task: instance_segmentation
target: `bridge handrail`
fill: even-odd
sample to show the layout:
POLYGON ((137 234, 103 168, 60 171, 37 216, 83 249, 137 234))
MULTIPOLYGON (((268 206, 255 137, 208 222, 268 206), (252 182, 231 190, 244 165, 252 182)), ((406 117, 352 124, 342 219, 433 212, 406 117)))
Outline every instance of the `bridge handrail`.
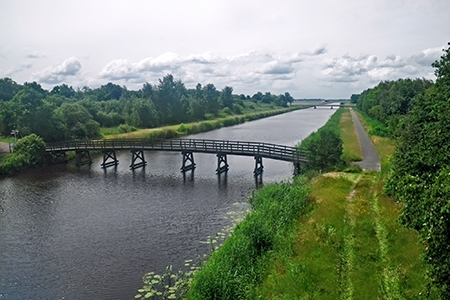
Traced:
POLYGON ((108 140, 82 140, 48 143, 45 150, 49 152, 83 150, 119 150, 132 149, 155 150, 184 151, 190 151, 212 153, 218 153, 248 155, 259 155, 279 159, 296 161, 301 160, 306 160, 306 153, 298 148, 270 143, 261 142, 241 141, 202 139, 112 139, 108 140))

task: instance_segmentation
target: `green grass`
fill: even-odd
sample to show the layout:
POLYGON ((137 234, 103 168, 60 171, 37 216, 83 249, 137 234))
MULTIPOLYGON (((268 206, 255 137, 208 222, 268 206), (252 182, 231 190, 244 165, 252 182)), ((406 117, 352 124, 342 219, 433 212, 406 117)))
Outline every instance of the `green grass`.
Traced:
POLYGON ((0 142, 9 143, 14 143, 15 140, 14 137, 6 137, 0 136, 0 142))
POLYGON ((346 161, 362 161, 362 153, 361 149, 354 125, 352 119, 349 109, 345 109, 342 114, 340 118, 339 126, 340 130, 340 135, 343 142, 343 154, 342 158, 346 161))
POLYGON ((297 177, 292 184, 288 183, 283 183, 275 185, 268 185, 257 191, 251 199, 252 210, 236 228, 233 233, 219 250, 213 253, 204 267, 196 273, 188 295, 187 299, 255 299, 256 295, 254 289, 265 277, 266 270, 273 254, 281 252, 292 254, 293 247, 286 247, 285 236, 292 236, 295 231, 295 224, 299 215, 305 212, 309 189, 303 177, 297 177))
MULTIPOLYGON (((306 216, 299 219, 295 235, 286 237, 286 247, 294 246, 294 255, 289 255, 289 251, 281 251, 275 254, 266 277, 257 290, 258 299, 417 299, 426 294, 428 280, 425 266, 420 259, 421 250, 416 232, 403 227, 397 222, 399 207, 391 199, 380 195, 382 186, 377 173, 366 172, 362 174, 329 173, 315 179, 312 184, 313 210, 306 216)), ((430 299, 437 299, 432 293, 430 299)))
POLYGON ((341 271, 335 272, 341 268, 341 253, 335 249, 342 249, 346 232, 344 227, 345 222, 342 216, 345 210, 346 197, 353 185, 352 181, 344 177, 321 177, 320 181, 316 179, 312 184, 312 205, 315 209, 297 222, 296 233, 291 241, 286 241, 286 247, 293 245, 295 255, 291 255, 285 250, 275 255, 269 274, 259 288, 257 293, 260 299, 339 299, 339 289, 335 289, 339 284, 341 271), (333 195, 331 202, 323 203, 326 195, 333 195))

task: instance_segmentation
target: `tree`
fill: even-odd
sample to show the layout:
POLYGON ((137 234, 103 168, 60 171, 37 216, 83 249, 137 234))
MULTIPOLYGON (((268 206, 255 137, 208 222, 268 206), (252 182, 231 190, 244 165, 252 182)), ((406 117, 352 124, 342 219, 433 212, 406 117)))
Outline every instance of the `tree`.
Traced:
POLYGON ((355 103, 356 104, 360 95, 358 94, 352 94, 350 98, 351 103, 355 103))
POLYGON ((203 89, 203 95, 206 107, 206 113, 210 113, 216 116, 220 107, 220 104, 218 99, 219 93, 213 84, 207 84, 203 89))
POLYGON ((10 78, 1 78, 0 81, 0 101, 10 101, 20 89, 22 87, 15 82, 10 78))
POLYGON ((285 95, 285 101, 291 105, 292 105, 292 104, 294 100, 294 99, 290 94, 289 92, 285 92, 284 97, 285 95))
POLYGON ((100 135, 100 127, 98 122, 94 121, 91 115, 88 110, 79 104, 75 103, 65 103, 56 110, 56 114, 64 123, 66 129, 67 127, 66 138, 72 139, 98 138, 100 135))
POLYGON ((261 101, 263 96, 264 95, 260 92, 258 92, 252 96, 252 100, 257 101, 261 101))
POLYGON ((173 123, 182 122, 186 118, 187 112, 188 107, 182 105, 182 99, 186 96, 187 92, 185 87, 183 83, 179 80, 175 81, 173 75, 169 74, 159 80, 159 84, 156 88, 157 92, 154 102, 156 108, 159 114, 159 118, 163 124, 169 123, 173 123))
POLYGON ((65 97, 70 98, 74 97, 76 92, 75 91, 72 87, 65 84, 61 84, 63 85, 53 87, 53 88, 50 93, 60 95, 65 97))
POLYGON ((154 93, 154 89, 152 85, 150 83, 146 82, 147 83, 144 83, 142 90, 143 97, 146 98, 151 99, 154 93))
POLYGON ((307 152, 307 158, 308 162, 305 169, 323 171, 329 170, 336 166, 341 162, 342 150, 342 141, 338 133, 328 129, 323 129, 310 135, 309 137, 302 141, 300 148, 307 152))
POLYGON ((392 171, 385 186, 387 192, 403 203, 401 221, 408 227, 417 229, 425 242, 425 259, 429 266, 434 283, 441 293, 443 299, 450 299, 450 157, 450 120, 449 116, 450 108, 450 48, 445 50, 440 60, 432 64, 436 69, 437 82, 423 94, 414 97, 411 106, 402 124, 398 143, 392 159, 392 171))
POLYGON ((220 98, 221 102, 223 107, 227 107, 231 109, 233 108, 233 94, 232 96, 233 89, 232 87, 226 86, 222 91, 220 98))
POLYGON ((267 104, 273 101, 274 100, 271 93, 270 92, 266 92, 262 97, 261 99, 260 99, 262 103, 267 103, 267 104))
POLYGON ((127 123, 130 125, 141 128, 147 128, 156 127, 159 123, 158 114, 152 101, 150 100, 140 98, 134 98, 130 100, 132 106, 131 111, 127 118, 127 123))

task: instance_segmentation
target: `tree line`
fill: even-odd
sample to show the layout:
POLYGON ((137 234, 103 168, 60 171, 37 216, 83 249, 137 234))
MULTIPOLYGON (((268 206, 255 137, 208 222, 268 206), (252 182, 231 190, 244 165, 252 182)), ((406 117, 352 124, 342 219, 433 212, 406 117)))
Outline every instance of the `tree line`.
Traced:
POLYGON ((241 114, 249 101, 271 104, 275 106, 286 107, 294 101, 293 97, 288 93, 277 95, 258 92, 252 96, 242 94, 238 95, 233 94, 233 88, 228 86, 219 91, 212 83, 203 86, 199 83, 194 89, 187 89, 181 80, 176 80, 170 73, 159 80, 158 84, 145 83, 142 88, 136 91, 132 91, 113 83, 108 83, 96 89, 85 87, 81 89, 75 89, 65 84, 55 86, 50 91, 43 89, 37 82, 18 84, 10 78, 0 78, 0 135, 7 136, 14 130, 18 130, 21 137, 33 133, 41 137, 47 142, 75 139, 94 138, 100 137, 100 127, 113 127, 117 126, 141 128, 148 128, 211 119, 220 115, 241 114))
POLYGON ((420 233, 424 246, 424 258, 430 267, 429 272, 435 286, 439 291, 443 299, 450 299, 450 139, 450 47, 444 51, 440 59, 432 64, 435 69, 436 83, 422 79, 411 80, 407 79, 383 82, 371 89, 366 90, 360 95, 352 95, 352 100, 356 101, 358 108, 387 127, 387 134, 396 138, 397 144, 391 160, 391 168, 389 176, 385 184, 386 193, 393 196, 402 203, 401 222, 408 227, 416 230, 420 233))

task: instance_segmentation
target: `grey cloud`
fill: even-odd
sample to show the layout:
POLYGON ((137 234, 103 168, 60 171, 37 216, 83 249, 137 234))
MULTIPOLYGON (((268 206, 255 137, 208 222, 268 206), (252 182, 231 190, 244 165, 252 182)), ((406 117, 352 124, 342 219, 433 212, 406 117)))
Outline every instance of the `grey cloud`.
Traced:
POLYGON ((294 72, 294 68, 289 64, 283 63, 281 63, 277 61, 272 61, 266 65, 261 69, 261 73, 266 74, 271 74, 275 75, 288 74, 294 72))
POLYGON ((429 66, 434 62, 439 59, 442 54, 442 50, 441 46, 436 48, 429 48, 416 55, 412 55, 410 59, 411 62, 414 63, 424 66, 429 66))
POLYGON ((45 69, 39 72, 33 74, 38 80, 44 83, 51 84, 56 84, 61 82, 65 80, 66 78, 74 76, 78 74, 82 67, 81 64, 76 57, 71 57, 66 59, 63 63, 57 66, 52 66, 45 69))
POLYGON ((46 54, 36 51, 34 51, 32 52, 27 54, 26 57, 27 58, 34 59, 41 58, 45 58, 46 56, 46 54))
POLYGON ((14 74, 19 73, 21 72, 29 69, 32 68, 32 64, 30 63, 24 63, 16 67, 5 72, 5 75, 8 76, 8 77, 13 75, 14 74))

